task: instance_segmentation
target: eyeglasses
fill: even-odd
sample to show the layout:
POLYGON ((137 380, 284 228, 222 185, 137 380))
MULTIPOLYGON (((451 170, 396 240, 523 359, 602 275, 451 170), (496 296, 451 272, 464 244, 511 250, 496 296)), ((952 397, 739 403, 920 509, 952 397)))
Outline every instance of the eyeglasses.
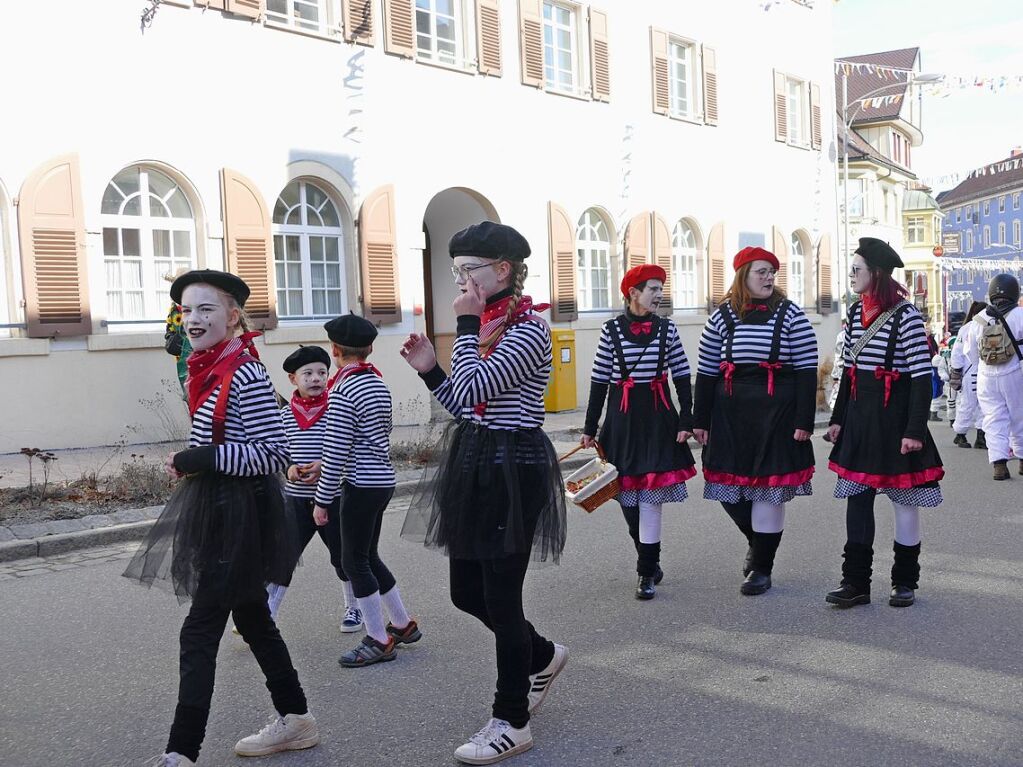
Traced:
POLYGON ((464 266, 460 266, 452 265, 451 272, 456 281, 461 280, 466 280, 471 273, 477 270, 496 265, 496 261, 486 263, 464 266))
POLYGON ((850 269, 849 276, 856 277, 859 272, 864 270, 864 267, 852 266, 850 269))
POLYGON ((758 277, 762 279, 775 276, 777 272, 777 270, 767 268, 763 268, 752 271, 752 273, 758 277))

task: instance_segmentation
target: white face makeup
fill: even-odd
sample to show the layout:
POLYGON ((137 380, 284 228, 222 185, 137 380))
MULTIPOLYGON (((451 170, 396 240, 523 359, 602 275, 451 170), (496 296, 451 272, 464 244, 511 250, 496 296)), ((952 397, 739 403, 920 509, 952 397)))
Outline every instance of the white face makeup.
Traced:
POLYGON ((289 380, 298 390, 299 396, 306 398, 319 396, 325 389, 329 374, 327 366, 320 362, 311 362, 297 369, 295 373, 289 374, 289 380))
POLYGON ((861 255, 855 255, 851 263, 850 272, 850 286, 853 292, 859 295, 869 292, 872 284, 872 278, 866 262, 861 255))
POLYGON ((770 298, 773 293, 776 274, 774 267, 771 263, 765 260, 756 260, 751 263, 749 272, 746 279, 746 286, 753 298, 762 299, 770 298))
POLYGON ((663 296, 663 284, 660 280, 648 279, 642 291, 630 287, 630 311, 638 316, 643 316, 655 312, 661 303, 663 296))
POLYGON ((197 351, 208 349, 233 335, 234 328, 239 321, 237 309, 229 309, 224 294, 216 288, 208 284, 198 283, 185 287, 182 296, 182 320, 192 348, 197 351))
POLYGON ((488 298, 508 286, 508 280, 510 273, 510 265, 506 262, 481 258, 473 256, 456 256, 453 260, 453 265, 452 269, 456 284, 461 292, 465 292, 469 275, 481 287, 488 298))

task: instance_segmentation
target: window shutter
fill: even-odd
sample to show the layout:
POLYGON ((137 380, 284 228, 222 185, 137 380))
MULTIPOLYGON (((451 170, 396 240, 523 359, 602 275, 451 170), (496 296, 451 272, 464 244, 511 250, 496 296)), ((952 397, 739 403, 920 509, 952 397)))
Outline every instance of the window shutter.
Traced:
POLYGON ((477 40, 478 50, 478 71, 482 74, 496 76, 502 76, 501 38, 500 33, 500 11, 499 0, 477 0, 476 9, 477 40))
POLYGON ((817 278, 818 312, 823 315, 830 314, 833 310, 832 277, 832 255, 830 235, 824 233, 819 242, 817 248, 818 263, 817 268, 817 278))
POLYGON ((552 284, 551 288, 552 300, 552 320, 558 322, 572 321, 578 319, 578 308, 576 290, 576 255, 575 228, 567 212, 560 206, 553 202, 548 202, 548 223, 550 262, 552 284))
POLYGON ((393 185, 385 185, 368 195, 360 208, 358 229, 361 267, 362 297, 364 316, 375 323, 401 323, 402 315, 399 293, 398 263, 396 241, 395 212, 395 193, 393 185))
POLYGON ((228 0, 194 0, 194 4, 197 6, 217 10, 225 10, 228 0))
POLYGON ((371 46, 374 44, 373 7, 374 0, 344 0, 342 4, 344 35, 345 41, 371 46))
POLYGON ((243 279, 252 290, 244 308, 258 330, 268 330, 277 326, 275 269, 270 226, 271 220, 265 201, 253 182, 235 171, 223 167, 221 174, 221 189, 226 252, 226 269, 243 279))
POLYGON ((226 0, 226 10, 235 15, 257 20, 262 17, 264 9, 263 4, 264 0, 226 0))
POLYGON ((633 217, 628 224, 625 235, 624 244, 625 266, 626 270, 650 262, 649 232, 650 228, 650 213, 644 212, 633 217))
POLYGON ((772 227, 773 237, 773 252, 779 262, 779 269, 775 281, 775 285, 783 292, 788 293, 787 278, 788 244, 785 237, 781 230, 776 227, 772 227))
POLYGON ((589 22, 592 94, 593 100, 608 102, 610 95, 609 44, 607 17, 606 12, 590 8, 589 15, 589 22))
POLYGON ((815 83, 811 83, 810 91, 811 125, 811 149, 820 149, 822 145, 822 131, 820 97, 820 86, 815 83))
POLYGON ((76 155, 66 155, 54 159, 36 168, 23 184, 18 203, 19 234, 23 255, 23 272, 26 319, 29 337, 38 338, 60 336, 88 335, 92 331, 88 297, 86 244, 78 159, 76 155))
POLYGON ((775 69, 774 74, 774 116, 775 140, 783 143, 787 141, 787 108, 785 88, 785 75, 775 69))
POLYGON ((652 80, 653 110, 655 114, 668 115, 670 108, 668 49, 668 36, 666 32, 651 27, 651 64, 652 80))
POLYGON ((716 49, 703 45, 702 50, 703 73, 704 117, 704 123, 708 125, 718 125, 718 95, 716 65, 716 49))
POLYGON ((671 233, 666 220, 656 213, 651 213, 651 223, 653 235, 653 263, 664 269, 666 276, 661 304, 658 309, 658 313, 665 316, 670 316, 673 311, 672 285, 673 281, 672 268, 672 254, 671 233))
POLYGON ((715 307, 722 302, 726 290, 725 277, 724 224, 718 223, 713 226, 708 234, 707 247, 709 287, 708 293, 711 303, 711 308, 715 307))
POLYGON ((414 16, 412 0, 384 0, 384 48, 386 52, 410 58, 414 56, 415 47, 414 16))
POLYGON ((542 0, 519 0, 519 24, 520 50, 522 74, 522 83, 539 88, 544 85, 543 28, 543 11, 542 0))

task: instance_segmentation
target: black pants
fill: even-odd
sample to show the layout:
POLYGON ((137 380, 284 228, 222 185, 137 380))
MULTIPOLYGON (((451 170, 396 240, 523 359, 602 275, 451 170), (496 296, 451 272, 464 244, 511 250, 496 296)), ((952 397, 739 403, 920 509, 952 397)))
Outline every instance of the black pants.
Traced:
POLYGON ((877 494, 875 489, 871 488, 858 494, 848 497, 846 517, 847 538, 850 543, 862 544, 869 547, 873 545, 875 534, 874 502, 877 494))
MULTIPOLYGON (((295 520, 298 539, 298 550, 303 552, 315 533, 329 550, 331 563, 341 581, 347 581, 342 562, 341 526, 340 521, 340 499, 336 499, 328 508, 328 523, 323 526, 317 526, 313 519, 314 499, 285 495, 287 505, 295 520)), ((290 586, 291 577, 288 582, 280 585, 290 586)))
POLYGON ((233 609, 224 605, 218 588, 223 579, 218 571, 212 570, 200 579, 191 607, 180 632, 180 674, 178 700, 166 752, 178 752, 195 762, 204 738, 214 686, 217 652, 229 615, 233 612, 235 625, 255 657, 265 677, 274 707, 281 716, 307 713, 307 702, 285 643, 270 616, 265 590, 259 588, 234 605, 233 609))
POLYGON ((513 727, 522 728, 529 720, 528 707, 529 675, 540 672, 552 661, 554 653, 553 643, 538 634, 524 616, 522 600, 522 587, 529 560, 528 553, 498 559, 478 560, 450 559, 450 589, 453 606, 479 619, 495 636, 498 675, 492 717, 507 720, 513 727))
POLYGON ((378 545, 384 512, 394 492, 394 487, 358 487, 345 482, 342 486, 340 506, 340 519, 343 569, 351 581, 354 594, 357 598, 367 597, 375 592, 386 593, 394 587, 395 579, 378 555, 378 545))

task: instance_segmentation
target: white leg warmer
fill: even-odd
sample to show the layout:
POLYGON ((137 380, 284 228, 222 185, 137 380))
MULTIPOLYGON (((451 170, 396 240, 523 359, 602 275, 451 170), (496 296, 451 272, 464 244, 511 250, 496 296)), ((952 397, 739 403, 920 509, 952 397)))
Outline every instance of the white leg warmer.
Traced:
POLYGON ((752 527, 755 532, 766 533, 778 533, 784 531, 785 505, 762 502, 753 502, 751 515, 752 521, 752 527))
POLYGON ((655 504, 639 502, 639 541, 646 544, 659 543, 661 539, 662 513, 662 508, 660 504, 655 504))
POLYGON ((909 506, 893 503, 895 514, 895 542, 905 546, 915 546, 921 542, 920 521, 919 508, 915 506, 909 506))

